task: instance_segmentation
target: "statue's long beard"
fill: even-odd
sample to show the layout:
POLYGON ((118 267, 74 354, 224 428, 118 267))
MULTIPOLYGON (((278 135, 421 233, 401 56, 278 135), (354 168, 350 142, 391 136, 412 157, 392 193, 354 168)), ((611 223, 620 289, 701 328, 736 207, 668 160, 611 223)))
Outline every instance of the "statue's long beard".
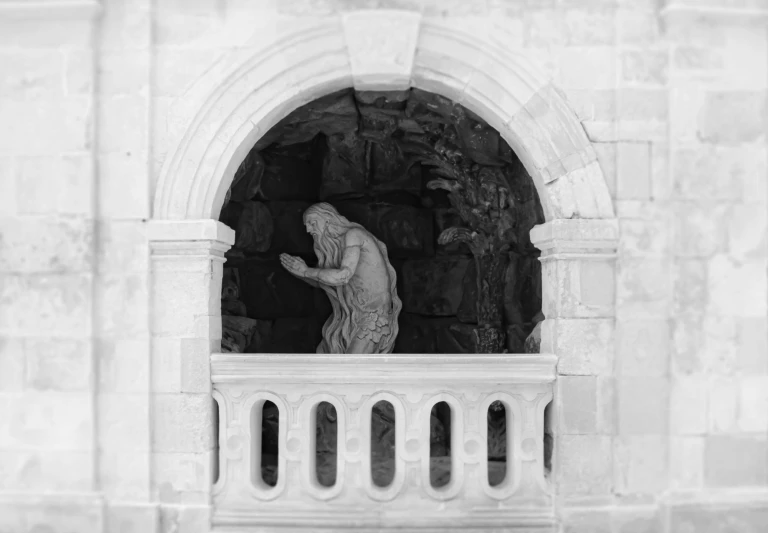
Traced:
POLYGON ((339 268, 343 257, 342 249, 340 239, 334 238, 326 231, 314 237, 314 250, 318 258, 318 268, 339 268))

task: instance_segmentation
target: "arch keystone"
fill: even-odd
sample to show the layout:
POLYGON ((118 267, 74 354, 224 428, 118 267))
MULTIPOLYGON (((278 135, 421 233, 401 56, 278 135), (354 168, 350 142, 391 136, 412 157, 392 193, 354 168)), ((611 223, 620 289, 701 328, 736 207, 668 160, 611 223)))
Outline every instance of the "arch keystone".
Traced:
POLYGON ((342 22, 353 79, 354 88, 360 90, 405 90, 411 86, 411 76, 421 24, 421 14, 415 12, 391 10, 367 10, 347 13, 342 16, 342 22))

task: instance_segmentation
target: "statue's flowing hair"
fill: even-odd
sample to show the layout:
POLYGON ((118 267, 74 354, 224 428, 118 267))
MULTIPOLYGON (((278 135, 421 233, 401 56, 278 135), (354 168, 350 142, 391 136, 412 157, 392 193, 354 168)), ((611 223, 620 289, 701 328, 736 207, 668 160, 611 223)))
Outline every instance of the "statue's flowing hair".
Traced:
MULTIPOLYGON (((360 302, 356 301, 351 287, 347 284, 339 286, 331 286, 320 284, 321 288, 327 293, 333 309, 333 313, 323 326, 323 340, 317 349, 317 353, 345 353, 351 341, 356 325, 359 321, 363 312, 360 302)), ((305 223, 309 216, 314 215, 326 221, 325 233, 315 239, 314 250, 318 260, 318 268, 340 268, 343 256, 343 237, 349 229, 356 228, 366 231, 364 227, 345 218, 330 204, 322 202, 310 206, 303 215, 305 223)), ((377 353, 392 353, 398 330, 397 320, 403 304, 396 294, 396 272, 389 262, 386 245, 376 237, 372 236, 381 252, 389 274, 392 311, 391 334, 381 338, 377 353)))

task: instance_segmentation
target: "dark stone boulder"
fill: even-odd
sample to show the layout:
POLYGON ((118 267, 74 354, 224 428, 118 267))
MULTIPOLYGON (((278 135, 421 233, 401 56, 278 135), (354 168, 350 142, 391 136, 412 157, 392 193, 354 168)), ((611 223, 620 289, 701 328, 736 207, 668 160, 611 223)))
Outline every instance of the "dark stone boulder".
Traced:
POLYGON ((269 335, 270 324, 267 322, 239 316, 222 316, 222 351, 233 353, 244 353, 247 347, 251 345, 255 342, 257 345, 263 343, 265 338, 269 335))
POLYGON ((422 187, 421 167, 413 158, 406 158, 397 142, 391 139, 386 139, 381 141, 370 143, 371 158, 370 189, 375 192, 398 191, 406 191, 412 194, 419 194, 422 187))
POLYGON ((242 210, 240 214, 236 230, 236 237, 234 247, 247 253, 263 252, 269 249, 273 238, 273 220, 270 211, 264 203, 252 201, 249 201, 242 204, 242 210))
POLYGON ((261 140, 256 145, 264 148, 270 144, 276 143, 282 146, 308 142, 320 133, 330 136, 356 130, 358 125, 358 113, 353 94, 349 89, 325 96, 300 107, 286 117, 268 132, 267 139, 261 140))
POLYGON ((269 210, 272 216, 274 231, 273 241, 270 251, 280 253, 314 255, 312 237, 307 233, 303 220, 303 213, 309 206, 309 202, 289 201, 281 202, 268 202, 269 210))
POLYGON ((519 255, 514 253, 510 253, 508 262, 504 278, 504 319, 506 324, 522 324, 524 321, 522 314, 521 293, 522 279, 518 270, 522 261, 519 255))
POLYGON ((478 313, 477 302, 478 296, 477 273, 477 266, 474 259, 470 259, 465 272, 462 282, 462 298, 461 303, 457 311, 457 316, 460 321, 465 323, 476 324, 478 321, 478 313))
POLYGON ((389 257, 421 257, 433 255, 434 251, 433 221, 429 210, 403 205, 377 204, 370 204, 359 201, 344 201, 335 204, 340 213, 351 221, 361 224, 386 245, 389 257))
POLYGON ((541 329, 543 321, 542 322, 538 322, 532 331, 526 339, 524 345, 524 353, 529 354, 536 354, 540 353, 541 339, 541 329))
POLYGON ((268 200, 301 200, 312 201, 317 198, 320 184, 319 169, 314 168, 310 161, 277 153, 268 153, 264 153, 265 168, 261 182, 260 191, 262 197, 268 200))
POLYGON ((287 317, 305 317, 313 314, 313 288, 309 285, 290 274, 282 267, 278 259, 261 260, 251 259, 241 263, 239 267, 241 283, 240 298, 246 305, 249 318, 264 319, 271 319, 287 317))
POLYGON ((508 353, 517 353, 515 354, 525 353, 525 344, 528 334, 524 328, 518 324, 513 325, 506 326, 506 349, 508 353))
POLYGON ((322 337, 321 332, 322 324, 313 316, 308 317, 292 318, 279 318, 274 321, 272 332, 271 341, 268 346, 269 353, 315 353, 322 337))
POLYGON ((325 199, 332 196, 341 196, 356 193, 360 194, 366 189, 366 142, 357 133, 350 132, 333 135, 327 137, 327 152, 322 164, 322 179, 320 191, 320 198, 325 199))
POLYGON ((429 354, 440 353, 437 346, 438 333, 443 330, 458 322, 455 318, 429 318, 409 313, 401 313, 399 320, 399 331, 395 345, 395 353, 429 354))
POLYGON ((229 201, 236 202, 244 202, 253 199, 258 192, 265 169, 265 162, 259 153, 255 150, 251 150, 237 170, 234 178, 229 190, 229 201))
POLYGON ((403 306, 404 311, 429 316, 455 316, 461 304, 463 293, 463 281, 470 259, 462 257, 446 257, 440 258, 406 261, 402 267, 403 306))
POLYGON ((481 344, 484 338, 486 339, 490 337, 494 339, 494 342, 500 342, 499 338, 504 334, 499 330, 484 330, 479 325, 458 323, 438 332, 437 346, 440 353, 462 353, 466 354, 479 353, 488 353, 481 344))

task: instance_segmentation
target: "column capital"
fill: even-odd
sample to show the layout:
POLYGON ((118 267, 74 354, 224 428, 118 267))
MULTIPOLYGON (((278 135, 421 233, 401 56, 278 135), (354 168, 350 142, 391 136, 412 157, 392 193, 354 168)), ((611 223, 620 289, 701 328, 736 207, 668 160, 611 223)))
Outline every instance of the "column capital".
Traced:
POLYGON ((541 252, 541 260, 566 258, 571 259, 611 259, 615 257, 618 241, 619 231, 617 219, 556 219, 536 226, 530 230, 531 241, 541 252))
POLYGON ((172 260, 211 259, 224 262, 224 253, 234 244, 236 232, 221 222, 210 219, 200 220, 151 220, 148 225, 148 238, 153 260, 164 259, 172 260))

